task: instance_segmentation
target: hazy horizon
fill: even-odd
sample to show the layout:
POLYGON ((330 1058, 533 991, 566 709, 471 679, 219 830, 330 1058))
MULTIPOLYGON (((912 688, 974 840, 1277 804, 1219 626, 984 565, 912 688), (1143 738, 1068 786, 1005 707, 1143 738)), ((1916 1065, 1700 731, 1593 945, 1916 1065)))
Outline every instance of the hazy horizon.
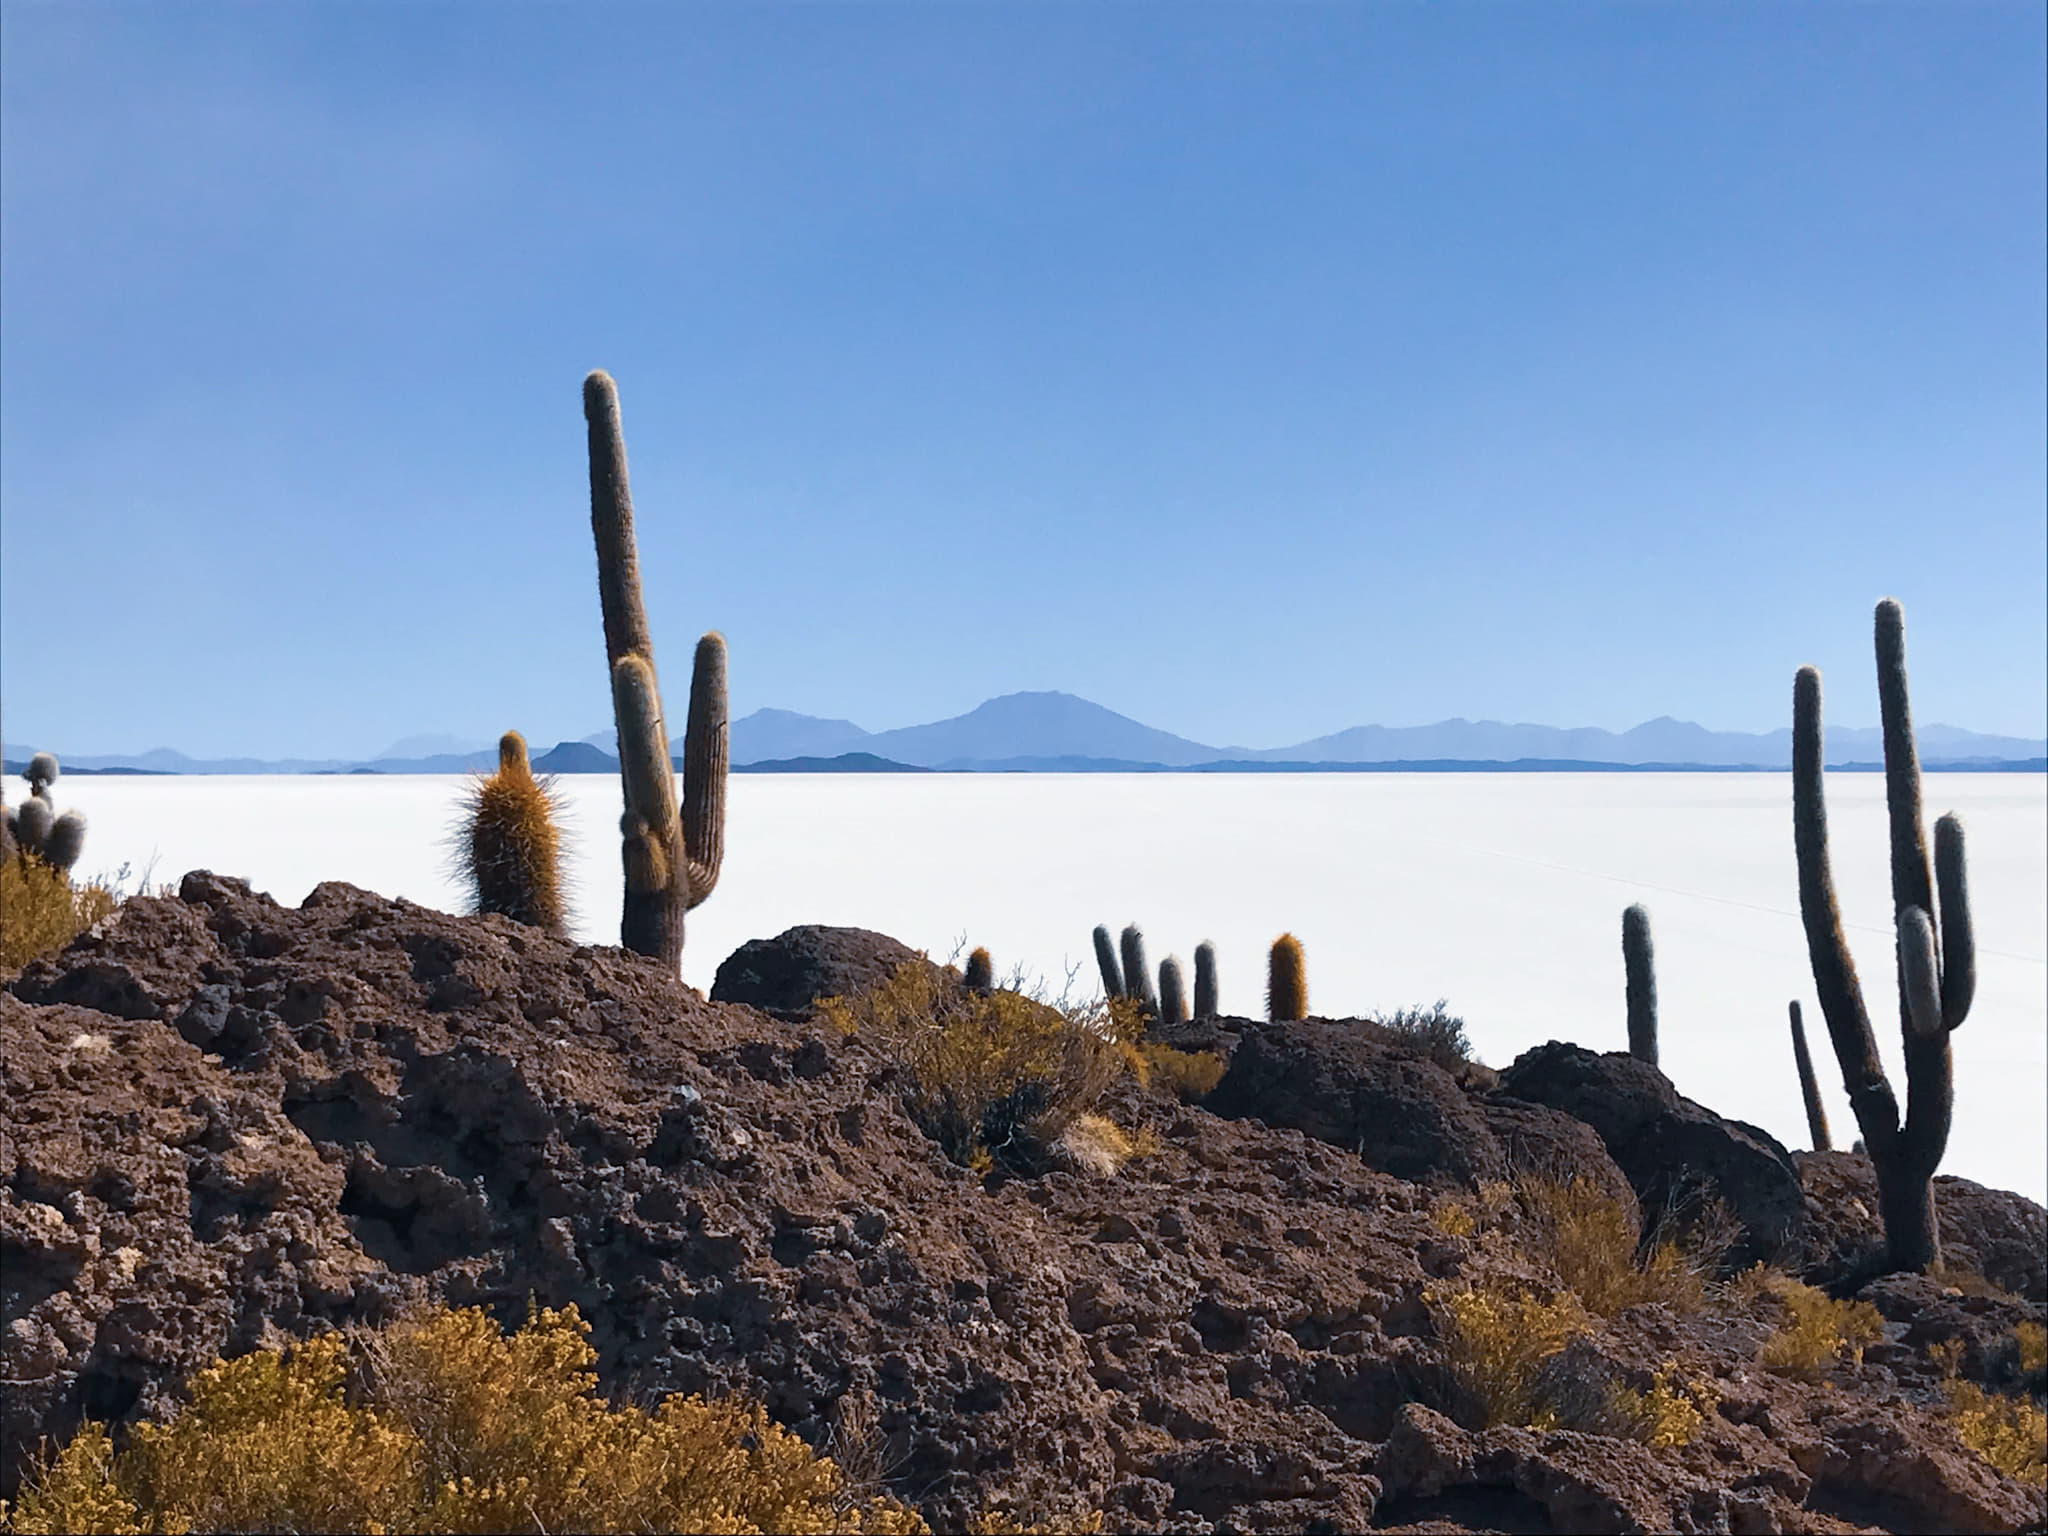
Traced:
POLYGON ((418 734, 575 740, 611 718, 589 525, 581 378, 602 366, 619 386, 652 634, 671 702, 701 631, 727 635, 734 718, 770 706, 885 730, 957 716, 993 695, 1057 687, 1191 741, 1257 747, 1450 717, 1619 730, 1662 716, 1755 733, 1788 725, 1793 671, 1823 668, 1832 726, 1875 724, 1870 611, 1887 594, 1904 604, 1916 719, 2029 739, 2048 736, 2048 12, 2030 0, 1951 6, 894 5, 538 6, 5 0, 0 25, 0 684, 7 734, 72 753, 344 758, 418 734))

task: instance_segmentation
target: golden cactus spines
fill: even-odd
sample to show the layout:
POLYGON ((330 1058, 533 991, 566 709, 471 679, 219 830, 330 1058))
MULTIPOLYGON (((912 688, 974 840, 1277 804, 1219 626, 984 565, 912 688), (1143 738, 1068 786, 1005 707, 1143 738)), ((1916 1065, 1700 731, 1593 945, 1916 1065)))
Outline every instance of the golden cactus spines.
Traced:
POLYGON ((1269 957, 1268 1018, 1274 1022, 1300 1020, 1307 1016, 1307 999, 1304 958, 1300 941, 1290 933, 1283 933, 1272 944, 1269 957))
POLYGON ((567 915, 560 864, 561 846, 557 806, 551 788, 533 775, 524 738, 514 730, 501 737, 499 770, 472 785, 464 818, 464 832, 458 844, 458 859, 479 913, 497 913, 561 937, 567 934, 567 915))

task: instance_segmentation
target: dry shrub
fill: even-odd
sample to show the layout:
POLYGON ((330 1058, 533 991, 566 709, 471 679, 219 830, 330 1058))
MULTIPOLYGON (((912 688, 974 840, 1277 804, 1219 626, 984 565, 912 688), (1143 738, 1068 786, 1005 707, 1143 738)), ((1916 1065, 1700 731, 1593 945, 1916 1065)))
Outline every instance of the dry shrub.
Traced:
POLYGON ((1527 1219, 1520 1234, 1523 1248, 1546 1265, 1594 1312, 1607 1317, 1635 1304, 1660 1303, 1682 1314, 1696 1312, 1705 1301, 1705 1278, 1717 1260, 1718 1238, 1701 1248, 1653 1233, 1648 1241, 1638 1242, 1628 1210, 1591 1180, 1581 1176, 1566 1181, 1526 1175, 1516 1177, 1513 1189, 1527 1219))
MULTIPOLYGON (((2025 1395, 2011 1396, 1989 1392, 1975 1382, 1956 1378, 1965 1347, 1961 1339, 1949 1339, 1929 1346, 1928 1353, 1943 1372, 1942 1389, 1958 1439, 2001 1473, 2038 1486, 2048 1486, 2048 1412, 2025 1395)), ((2026 1377, 2037 1378, 2048 1366, 2048 1329, 2039 1323, 2023 1322, 2016 1327, 2014 1343, 2020 1370, 2026 1377)))
POLYGON ((65 872, 24 850, 0 861, 0 970, 16 970, 39 956, 54 953, 119 905, 118 893, 100 880, 73 886, 65 872))
POLYGON ((1199 1098, 1214 1089, 1224 1075, 1225 1063, 1220 1051, 1187 1052, 1161 1043, 1143 1043, 1138 1049, 1142 1069, 1138 1072, 1141 1082, 1185 1100, 1199 1098))
POLYGON ((1860 1366, 1864 1347, 1883 1339, 1883 1318, 1870 1303, 1832 1300, 1823 1291, 1786 1276, 1765 1270, 1759 1280, 1763 1290, 1779 1299, 1789 1320, 1762 1344, 1757 1362, 1770 1371, 1813 1381, 1842 1359, 1860 1366))
POLYGON ((1488 1281, 1468 1289, 1425 1293, 1445 1344, 1454 1377, 1484 1405, 1487 1425, 1532 1423, 1544 1407, 1538 1378, 1542 1365, 1590 1325, 1590 1318, 1571 1291, 1560 1291, 1548 1301, 1499 1282, 1488 1281))
POLYGON ((915 1512, 888 1497, 848 1498, 835 1465, 768 1420, 760 1404, 669 1396, 652 1413, 597 1400, 586 1326, 572 1308, 538 1312, 510 1339, 481 1311, 441 1312, 357 1338, 360 1402, 347 1400, 347 1346, 334 1334, 298 1346, 286 1357, 262 1351, 211 1368, 193 1379, 190 1402, 168 1426, 138 1426, 127 1449, 112 1455, 100 1426, 87 1426, 52 1464, 29 1474, 11 1530, 237 1530, 494 1532, 687 1530, 740 1536, 761 1532, 862 1532, 906 1536, 926 1530, 915 1512))
POLYGON ((1447 999, 1440 998, 1428 1009, 1419 1006, 1401 1009, 1391 1013, 1373 1013, 1366 1022, 1381 1040, 1411 1046, 1444 1070, 1455 1073, 1472 1061, 1472 1048, 1462 1019, 1449 1015, 1446 1009, 1447 999))
POLYGON ((849 998, 821 998, 816 1007, 836 1028, 869 1040, 904 1070, 904 1101, 913 1119, 955 1162, 982 1172, 997 1165, 1027 1175, 1045 1170, 1053 1146, 1122 1071, 1144 1071, 1132 1030, 1136 1014, 1102 1006, 1061 1007, 1011 989, 975 994, 920 957, 903 963, 888 979, 849 998))

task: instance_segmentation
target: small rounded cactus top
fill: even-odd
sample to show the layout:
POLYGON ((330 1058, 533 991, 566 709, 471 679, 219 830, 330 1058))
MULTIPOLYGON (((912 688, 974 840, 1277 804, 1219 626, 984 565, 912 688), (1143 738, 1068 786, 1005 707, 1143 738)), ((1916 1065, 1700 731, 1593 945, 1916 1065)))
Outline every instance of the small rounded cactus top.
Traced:
POLYGON ((528 775, 530 771, 527 743, 518 731, 507 731, 501 738, 499 745, 500 763, 500 772, 515 776, 528 775))
POLYGON ((59 777, 59 764, 54 754, 45 751, 35 753, 21 775, 30 785, 33 793, 40 795, 59 777))

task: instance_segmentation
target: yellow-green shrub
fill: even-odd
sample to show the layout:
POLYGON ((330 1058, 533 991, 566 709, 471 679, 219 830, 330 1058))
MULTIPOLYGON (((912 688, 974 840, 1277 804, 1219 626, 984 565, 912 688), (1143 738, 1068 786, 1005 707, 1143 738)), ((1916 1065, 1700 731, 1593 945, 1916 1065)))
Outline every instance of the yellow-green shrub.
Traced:
MULTIPOLYGON (((2010 1397, 1987 1392, 1974 1382, 1956 1378, 1965 1347, 1961 1339, 1949 1339, 1929 1346, 1928 1353, 1943 1371, 1942 1390, 1959 1439, 2003 1474, 2037 1485, 2048 1486, 2048 1413, 2025 1396, 2010 1397)), ((2015 1331, 2020 1370, 2031 1377, 2048 1367, 2048 1330, 2038 1323, 2021 1322, 2015 1331)))
POLYGON ((1220 1051, 1184 1051, 1158 1042, 1147 1042, 1137 1048, 1140 1081, 1163 1092, 1169 1092, 1183 1099, 1199 1098, 1214 1089, 1224 1074, 1225 1063, 1220 1051))
POLYGON ((692 1530, 731 1536, 762 1532, 862 1532, 906 1536, 926 1531, 915 1512, 890 1498, 850 1498, 831 1459, 815 1458, 801 1440, 771 1423, 760 1404, 669 1396, 651 1413, 631 1405, 612 1409, 595 1396, 587 1329, 573 1308, 538 1312, 510 1339, 481 1311, 441 1312, 355 1340, 361 1401, 348 1400, 349 1348, 334 1334, 295 1347, 287 1357, 260 1351, 202 1372, 191 1384, 191 1400, 168 1426, 139 1425, 128 1448, 113 1455, 101 1427, 88 1424, 49 1466, 30 1475, 6 1526, 14 1532, 247 1530, 489 1532, 692 1530))
POLYGON ((24 851, 0 861, 0 970, 15 970, 38 956, 53 953, 114 909, 119 897, 98 880, 75 886, 63 871, 24 851))
POLYGON ((1101 1007, 1067 1010, 1011 990, 969 993, 921 957, 904 963, 886 980, 850 997, 819 999, 818 1009, 836 1028, 872 1042, 905 1071, 904 1100, 913 1118, 955 1162, 981 1170, 998 1161, 1022 1171, 1034 1171, 1046 1151, 1122 1071, 1137 1070, 1128 1014, 1101 1007))
POLYGON ((1704 1273, 1711 1259, 1665 1239, 1639 1245, 1626 1208, 1591 1180, 1580 1176, 1566 1182, 1524 1175, 1515 1180, 1515 1194, 1527 1218, 1520 1235, 1524 1250, 1550 1267, 1570 1290, 1593 1311, 1606 1317, 1637 1304, 1661 1303, 1682 1314, 1697 1311, 1705 1299, 1704 1273))
POLYGON ((1538 1367, 1591 1324, 1587 1314, 1571 1291, 1559 1291, 1548 1301, 1503 1283, 1488 1282, 1464 1290, 1429 1291, 1425 1296, 1435 1312, 1454 1376, 1484 1404, 1488 1425, 1533 1423, 1543 1406, 1536 1390, 1538 1367))
POLYGON ((1767 1272, 1761 1278, 1763 1287, 1778 1298, 1788 1312, 1788 1322, 1763 1343, 1757 1360, 1765 1369, 1805 1379, 1817 1379, 1827 1368, 1844 1359, 1860 1366, 1863 1348, 1883 1338, 1883 1318, 1870 1303, 1832 1300, 1822 1291, 1784 1275, 1767 1272))

